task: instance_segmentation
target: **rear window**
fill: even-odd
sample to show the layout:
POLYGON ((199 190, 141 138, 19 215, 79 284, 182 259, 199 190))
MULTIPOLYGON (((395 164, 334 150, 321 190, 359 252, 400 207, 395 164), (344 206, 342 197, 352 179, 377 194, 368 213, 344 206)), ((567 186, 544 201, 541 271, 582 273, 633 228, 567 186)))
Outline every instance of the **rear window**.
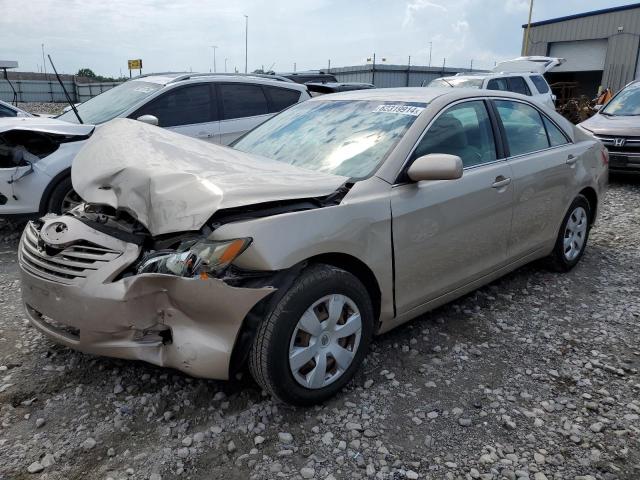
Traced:
POLYGON ((273 87, 264 87, 270 101, 270 112, 273 113, 278 112, 298 102, 301 93, 297 90, 273 87))
POLYGON ((522 77, 511 77, 507 79, 509 87, 509 91, 510 91, 524 95, 531 96, 531 92, 525 81, 522 77))
POLYGON ((536 75, 535 76, 531 76, 530 78, 534 84, 539 93, 544 94, 549 92, 549 87, 546 81, 542 76, 536 75))

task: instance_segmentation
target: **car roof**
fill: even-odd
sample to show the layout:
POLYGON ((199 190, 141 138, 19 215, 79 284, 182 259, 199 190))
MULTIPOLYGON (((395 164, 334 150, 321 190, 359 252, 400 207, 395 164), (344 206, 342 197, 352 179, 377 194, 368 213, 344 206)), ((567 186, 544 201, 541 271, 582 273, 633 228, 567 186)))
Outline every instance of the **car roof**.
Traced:
POLYGON ((129 81, 143 81, 162 85, 179 84, 190 81, 205 82, 217 82, 224 81, 254 83, 258 83, 266 85, 274 85, 304 91, 305 87, 283 77, 275 75, 253 74, 219 73, 170 72, 164 73, 156 73, 144 75, 135 78, 129 81))
POLYGON ((453 76, 444 77, 440 77, 433 80, 438 80, 439 78, 452 79, 458 79, 462 78, 475 79, 498 78, 504 77, 523 76, 541 76, 541 74, 534 72, 479 72, 477 73, 468 73, 460 74, 453 76))
POLYGON ((430 103, 437 98, 444 97, 452 101, 468 98, 483 97, 503 97, 531 101, 531 97, 526 96, 512 92, 504 91, 475 89, 473 88, 451 88, 445 87, 441 88, 427 87, 403 87, 399 88, 366 89, 335 93, 314 97, 308 101, 314 102, 318 101, 335 100, 365 100, 391 102, 393 101, 404 102, 430 103))

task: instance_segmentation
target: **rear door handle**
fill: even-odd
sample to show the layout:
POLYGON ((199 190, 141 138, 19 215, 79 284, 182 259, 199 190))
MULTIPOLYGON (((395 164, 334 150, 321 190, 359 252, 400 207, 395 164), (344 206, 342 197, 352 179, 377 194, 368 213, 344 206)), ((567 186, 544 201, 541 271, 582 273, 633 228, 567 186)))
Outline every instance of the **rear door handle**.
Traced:
POLYGON ((507 178, 503 176, 499 176, 494 180, 496 181, 492 184, 492 188, 497 189, 507 186, 511 183, 511 178, 507 178))
POLYGON ((569 154, 567 158, 566 162, 568 165, 572 165, 576 163, 578 158, 572 154, 569 154))

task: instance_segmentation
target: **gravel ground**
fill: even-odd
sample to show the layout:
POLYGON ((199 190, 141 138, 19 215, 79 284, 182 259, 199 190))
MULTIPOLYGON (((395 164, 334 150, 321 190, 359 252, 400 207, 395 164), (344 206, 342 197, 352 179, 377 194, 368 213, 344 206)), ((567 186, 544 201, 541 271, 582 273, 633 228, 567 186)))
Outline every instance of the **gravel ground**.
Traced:
POLYGON ((364 366, 347 390, 321 408, 297 409, 278 404, 263 395, 247 374, 231 382, 197 380, 176 372, 139 363, 87 356, 53 344, 28 325, 21 308, 15 253, 15 236, 6 225, 0 225, 0 286, 0 479, 249 479, 299 478, 310 479, 372 478, 385 479, 517 479, 548 480, 640 479, 640 328, 640 269, 640 185, 626 180, 612 185, 583 261, 569 274, 553 274, 534 264, 377 339, 364 366))
POLYGON ((30 113, 35 114, 41 114, 56 115, 61 114, 63 110, 69 104, 65 103, 50 103, 28 102, 25 103, 19 102, 18 107, 30 113))

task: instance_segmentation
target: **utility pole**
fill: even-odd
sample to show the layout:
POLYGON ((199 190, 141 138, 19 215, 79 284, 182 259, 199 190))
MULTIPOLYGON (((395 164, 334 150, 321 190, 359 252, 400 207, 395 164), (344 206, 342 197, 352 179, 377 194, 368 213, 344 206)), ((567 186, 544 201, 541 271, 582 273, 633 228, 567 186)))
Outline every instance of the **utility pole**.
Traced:
POLYGON ((215 45, 214 45, 209 46, 213 49, 213 73, 216 73, 216 49, 219 48, 215 45))
POLYGON ((328 72, 330 72, 331 66, 331 61, 332 60, 328 59, 328 72))
POLYGON ((373 60, 372 65, 372 84, 375 85, 375 67, 376 55, 374 51, 372 59, 373 60))
POLYGON ((295 74, 296 70, 296 62, 294 62, 293 65, 293 71, 295 74))
POLYGON ((442 69, 443 75, 445 70, 446 64, 446 58, 447 57, 443 58, 443 64, 442 69))
POLYGON ((245 24, 245 74, 247 73, 248 57, 248 15, 244 15, 246 21, 245 24))
POLYGON ((47 72, 46 67, 46 63, 44 49, 44 43, 41 44, 43 63, 43 67, 45 76, 46 78, 47 72))
POLYGON ((528 55, 529 47, 529 40, 531 24, 533 7, 534 0, 530 0, 530 5, 528 21, 525 37, 524 53, 524 57, 528 55))
POLYGON ((227 64, 228 58, 225 58, 224 61, 224 72, 227 73, 227 64))
POLYGON ((470 71, 473 71, 473 59, 471 59, 470 66, 470 71))
POLYGON ((409 54, 408 59, 407 72, 406 85, 408 88, 410 81, 410 73, 411 61, 411 57, 409 54))
POLYGON ((432 59, 432 50, 433 42, 429 42, 430 49, 429 52, 429 59, 428 66, 431 67, 432 59))

